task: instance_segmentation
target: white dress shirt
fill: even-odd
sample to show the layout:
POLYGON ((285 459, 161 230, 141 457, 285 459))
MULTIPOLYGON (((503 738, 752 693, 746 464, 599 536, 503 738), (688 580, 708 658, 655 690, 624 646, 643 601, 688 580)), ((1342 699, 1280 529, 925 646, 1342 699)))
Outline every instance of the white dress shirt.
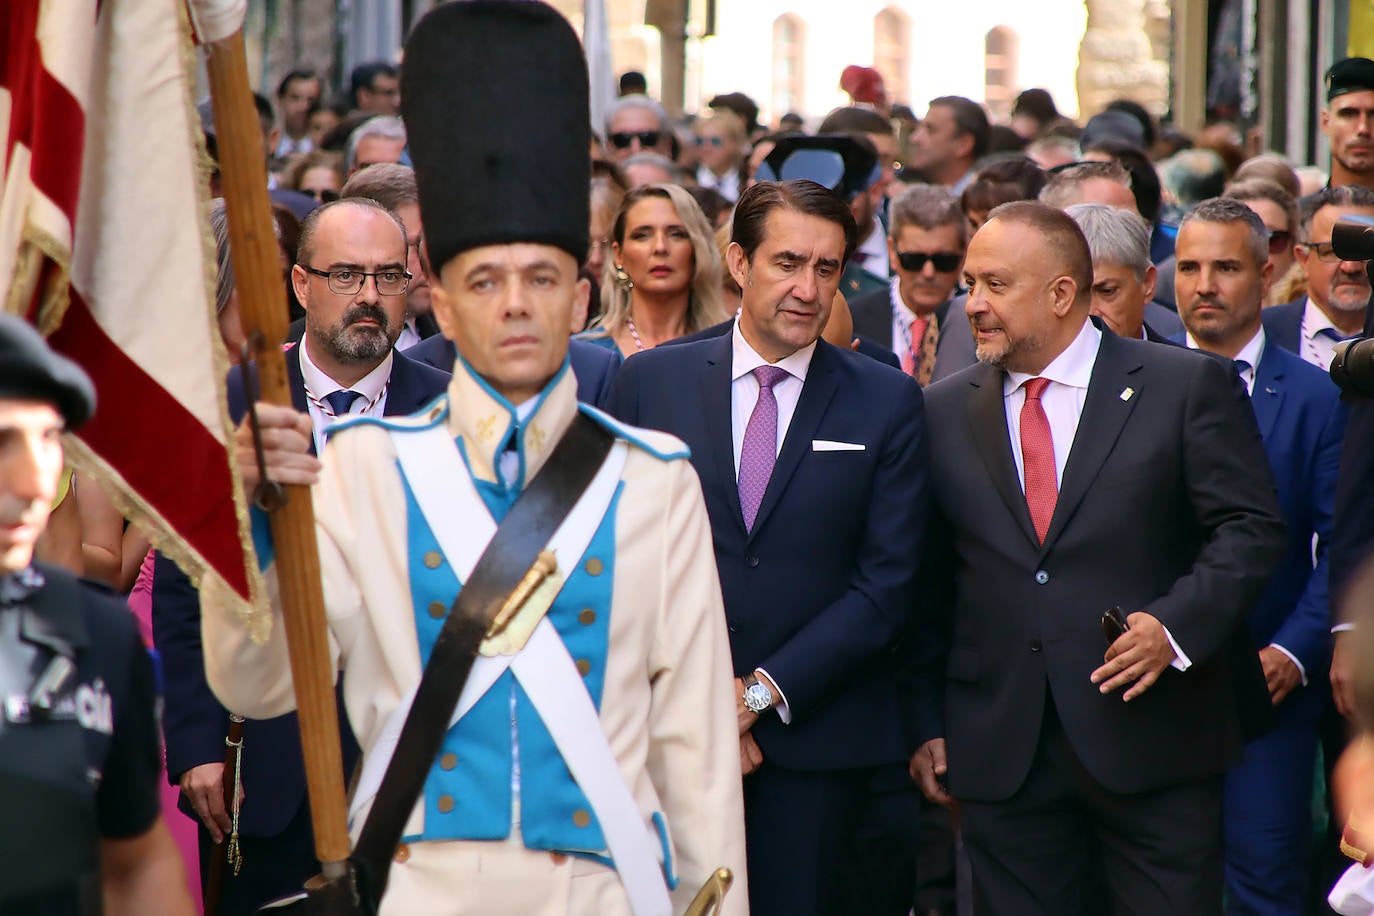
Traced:
MULTIPOLYGON (((902 300, 899 291, 899 279, 895 277, 890 280, 890 296, 892 316, 892 350, 900 358, 906 353, 911 352, 915 355, 920 355, 922 340, 912 340, 912 326, 917 316, 902 300)), ((925 316, 931 321, 936 321, 935 309, 925 316)))
POLYGON ((1336 345, 1348 336, 1333 324, 1326 314, 1308 297, 1301 320, 1299 334, 1299 354, 1303 360, 1315 365, 1325 371, 1329 371, 1336 345), (1328 329, 1337 333, 1337 340, 1330 337, 1328 333, 1323 333, 1328 329))
MULTIPOLYGON (((312 423, 317 456, 323 455, 328 429, 336 419, 325 399, 327 395, 345 388, 331 378, 313 363, 307 351, 307 337, 303 336, 298 346, 300 365, 304 382, 308 410, 312 423)), ((389 351, 382 362, 370 373, 348 388, 362 395, 350 407, 349 416, 362 416, 383 417, 393 357, 389 351)))
MULTIPOLYGON (((1246 362, 1248 368, 1239 370, 1239 375, 1249 394, 1253 396, 1256 374, 1256 368, 1262 356, 1267 339, 1262 326, 1250 340, 1235 356, 1233 360, 1246 362)), ((1300 673, 1301 683, 1305 686, 1309 680, 1304 666, 1292 652, 1278 643, 1270 643, 1269 647, 1278 650, 1291 660, 1300 673)), ((1186 336, 1187 346, 1191 349, 1201 349, 1194 338, 1189 332, 1186 336)))
POLYGON ((417 329, 415 317, 410 317, 405 320, 395 345, 395 350, 406 351, 423 340, 417 329))
MULTIPOLYGON (((1076 434, 1102 335, 1093 323, 1087 320, 1073 342, 1036 376, 1021 372, 1007 372, 1004 381, 1004 403, 1013 456, 1020 485, 1025 490, 1024 461, 1021 451, 1020 414, 1025 402, 1024 383, 1036 377, 1048 379, 1050 383, 1042 392, 1041 403, 1050 427, 1055 461, 1056 487, 1062 486, 1062 477, 1076 434)), ((1184 672, 1192 663, 1165 626, 1165 633, 1176 656, 1171 665, 1184 672)))
POLYGON ((716 175, 711 169, 703 164, 697 169, 697 183, 700 187, 714 189, 733 205, 737 201, 740 193, 740 177, 737 169, 731 169, 721 176, 716 175))
MULTIPOLYGON (((798 403, 809 366, 817 346, 815 342, 774 363, 770 363, 755 351, 745 339, 736 320, 731 332, 732 344, 731 424, 734 467, 738 481, 743 441, 749 420, 758 401, 761 388, 752 370, 765 365, 774 365, 785 370, 788 376, 774 384, 772 389, 778 408, 776 449, 780 450, 798 403)), ((764 669, 758 668, 754 673, 764 676, 779 689, 774 708, 783 724, 790 724, 792 717, 783 689, 764 669)))

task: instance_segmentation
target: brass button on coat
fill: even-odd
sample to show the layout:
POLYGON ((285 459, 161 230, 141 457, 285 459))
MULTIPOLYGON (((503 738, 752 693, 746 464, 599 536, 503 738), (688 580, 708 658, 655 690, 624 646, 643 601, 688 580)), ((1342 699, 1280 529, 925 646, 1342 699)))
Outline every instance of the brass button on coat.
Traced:
POLYGON ((590 825, 591 819, 590 813, 583 809, 579 809, 572 815, 572 820, 575 826, 579 828, 585 828, 590 825))
POLYGON ((447 613, 448 607, 441 602, 435 601, 430 604, 428 608, 429 615, 435 619, 442 619, 447 613))
POLYGON ((443 560, 442 555, 437 551, 428 551, 425 555, 423 561, 425 566, 430 569, 436 569, 442 564, 443 560))
POLYGON ((452 770, 456 767, 457 761, 456 754, 450 752, 442 755, 440 759, 440 765, 443 770, 452 770))
POLYGON ((446 794, 439 797, 437 804, 438 810, 442 813, 446 814, 451 812, 455 805, 454 798, 450 795, 446 794))
POLYGON ((587 608, 581 611, 578 617, 579 622, 584 625, 591 625, 596 622, 597 616, 595 610, 587 608))
POLYGON ((591 558, 586 562, 585 567, 586 572, 592 576, 598 576, 603 572, 604 566, 603 562, 598 558, 591 558))
POLYGON ((585 677, 591 672, 591 663, 585 659, 578 659, 576 662, 576 667, 580 675, 585 677))
POLYGON ((410 858, 410 849, 408 844, 402 843, 398 845, 394 857, 394 861, 401 864, 405 863, 410 858))

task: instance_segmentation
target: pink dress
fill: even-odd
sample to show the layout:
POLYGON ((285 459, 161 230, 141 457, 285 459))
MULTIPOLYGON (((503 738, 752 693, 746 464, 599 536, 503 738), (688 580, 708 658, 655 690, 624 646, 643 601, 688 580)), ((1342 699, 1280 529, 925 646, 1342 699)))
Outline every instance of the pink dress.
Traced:
MULTIPOLYGON (((192 898, 200 913, 201 901, 197 823, 176 808, 181 793, 179 788, 169 785, 165 777, 165 753, 163 778, 161 782, 161 796, 164 819, 183 858, 192 898)), ((151 593, 153 581, 154 557, 151 550, 144 560, 127 602, 137 620, 145 645, 153 649, 153 635, 151 619, 151 593)))

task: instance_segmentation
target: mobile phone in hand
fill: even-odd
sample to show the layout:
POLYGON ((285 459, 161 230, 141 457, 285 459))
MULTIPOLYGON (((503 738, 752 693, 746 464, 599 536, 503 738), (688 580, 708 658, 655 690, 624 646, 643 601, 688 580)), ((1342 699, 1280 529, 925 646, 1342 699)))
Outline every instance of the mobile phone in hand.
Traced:
POLYGON ((1111 607, 1103 614, 1101 620, 1101 627, 1108 644, 1112 644, 1130 628, 1125 616, 1120 607, 1111 607))

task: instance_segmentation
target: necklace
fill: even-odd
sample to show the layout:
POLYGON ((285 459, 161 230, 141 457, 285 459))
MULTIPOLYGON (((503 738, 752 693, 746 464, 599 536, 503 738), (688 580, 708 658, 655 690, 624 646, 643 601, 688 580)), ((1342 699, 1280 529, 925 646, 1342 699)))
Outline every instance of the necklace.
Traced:
POLYGON ((638 351, 644 351, 646 348, 641 339, 636 326, 632 315, 627 315, 627 325, 638 351))

